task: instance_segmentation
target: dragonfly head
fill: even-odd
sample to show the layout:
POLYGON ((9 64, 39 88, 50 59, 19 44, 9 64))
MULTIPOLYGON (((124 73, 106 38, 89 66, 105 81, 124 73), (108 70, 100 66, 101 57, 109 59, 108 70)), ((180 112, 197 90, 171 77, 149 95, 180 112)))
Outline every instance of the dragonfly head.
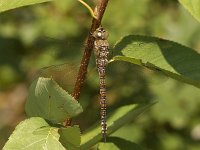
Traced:
POLYGON ((103 27, 100 27, 96 29, 93 34, 92 34, 94 38, 98 39, 105 40, 108 38, 109 34, 108 33, 103 27))

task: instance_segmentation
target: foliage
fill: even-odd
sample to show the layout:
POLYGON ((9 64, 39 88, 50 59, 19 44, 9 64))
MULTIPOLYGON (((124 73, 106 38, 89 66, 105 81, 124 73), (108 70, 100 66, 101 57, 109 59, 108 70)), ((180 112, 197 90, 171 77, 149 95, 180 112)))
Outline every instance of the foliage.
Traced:
MULTIPOLYGON (((200 75, 199 60, 200 54, 190 47, 194 47, 198 52, 199 47, 200 33, 199 23, 195 22, 175 1, 169 0, 165 1, 139 0, 127 0, 122 3, 119 1, 110 1, 105 18, 102 24, 110 31, 110 41, 112 46, 122 35, 121 40, 119 40, 113 50, 114 54, 108 67, 108 91, 109 107, 108 130, 109 137, 107 143, 101 143, 101 135, 99 125, 94 123, 98 120, 98 112, 96 98, 98 84, 97 79, 88 79, 86 88, 84 89, 80 98, 80 104, 73 99, 70 95, 70 91, 66 91, 51 78, 37 78, 30 86, 26 104, 26 112, 29 118, 19 124, 11 135, 4 148, 5 150, 14 149, 73 149, 87 149, 94 146, 99 149, 123 149, 126 145, 126 149, 144 149, 141 147, 149 147, 156 150, 169 150, 184 149, 197 150, 200 146, 194 139, 199 140, 198 134, 192 132, 198 125, 199 103, 199 89, 190 85, 193 85, 199 88, 200 75), (84 131, 81 136, 79 126, 64 127, 62 123, 66 118, 71 118, 80 123, 81 130, 84 131), (149 108, 156 101, 160 102, 136 120, 138 116, 149 108), (119 8, 126 8, 126 11, 119 11, 119 8), (145 34, 145 36, 131 35, 136 34, 145 34), (188 46, 183 46, 177 43, 181 43, 188 46), (162 76, 166 74, 169 78, 162 76), (39 143, 35 144, 39 139, 39 143)), ((3 44, 3 50, 7 50, 1 53, 9 58, 6 59, 2 57, 0 67, 2 68, 0 77, 1 89, 8 87, 12 84, 22 81, 24 82, 24 76, 28 76, 26 72, 32 73, 30 68, 34 70, 48 64, 61 63, 66 60, 79 60, 81 55, 79 44, 74 44, 69 50, 64 47, 67 41, 82 41, 86 35, 90 18, 86 9, 81 9, 80 4, 73 1, 65 1, 60 0, 42 5, 32 7, 28 7, 2 13, 1 20, 8 23, 0 23, 1 30, 0 40, 3 44), (47 41, 42 38, 47 36, 58 39, 54 41, 47 41), (15 12, 20 16, 15 15, 11 12, 15 12)), ((45 2, 44 0, 15 1, 2 0, 0 3, 0 12, 27 5, 45 2)), ((197 1, 179 0, 182 5, 199 21, 199 16, 200 8, 197 1)), ((60 81, 66 80, 63 75, 60 81)))
MULTIPOLYGON (((58 133, 58 128, 49 126, 49 125, 44 119, 37 117, 33 118, 31 118, 26 120, 22 122, 18 125, 13 133, 10 137, 9 140, 3 149, 7 150, 14 149, 27 149, 31 150, 38 149, 47 149, 52 150, 54 149, 63 150, 65 149, 59 141, 60 136, 58 133)), ((69 149, 73 149, 73 146, 78 144, 73 144, 74 142, 80 138, 80 131, 76 133, 77 127, 70 127, 70 131, 67 127, 66 129, 62 128, 60 129, 61 131, 59 132, 65 132, 66 135, 70 134, 74 133, 73 134, 77 136, 77 138, 69 138, 70 136, 62 137, 62 140, 67 140, 71 145, 67 144, 69 149)))
MULTIPOLYGON (((131 121, 132 120, 134 120, 137 116, 143 112, 153 104, 154 103, 149 103, 151 104, 145 104, 137 106, 133 105, 126 106, 122 107, 117 110, 112 114, 110 116, 108 119, 107 124, 108 122, 108 134, 110 134, 112 133, 125 124, 131 121)), ((87 149, 94 145, 99 141, 102 139, 100 130, 101 131, 99 126, 95 125, 94 127, 90 127, 92 128, 84 134, 83 134, 81 143, 81 147, 80 148, 84 150, 85 149, 87 149)))
POLYGON ((31 5, 35 4, 40 3, 51 1, 52 0, 25 0, 27 1, 21 0, 2 0, 0 4, 0 12, 16 8, 24 6, 31 5))
POLYGON ((118 51, 122 53, 122 54, 113 58, 114 60, 118 60, 130 62, 139 65, 146 67, 153 70, 157 70, 162 72, 171 77, 181 81, 195 85, 200 88, 200 66, 199 68, 200 60, 200 55, 192 49, 188 48, 176 43, 162 39, 152 37, 138 36, 130 35, 128 36, 123 38, 115 47, 115 51, 118 51))
POLYGON ((131 149, 138 150, 143 150, 140 146, 136 144, 126 140, 116 137, 110 137, 107 142, 108 143, 101 143, 98 145, 98 149, 101 150, 109 149, 110 150, 117 150, 124 149, 126 146, 126 150, 133 150, 131 149))
POLYGON ((199 22, 200 20, 200 2, 195 0, 179 0, 182 5, 195 17, 199 22))
POLYGON ((53 123, 59 123, 64 122, 66 118, 67 119, 71 118, 77 115, 83 111, 82 108, 78 102, 70 95, 60 87, 59 86, 55 81, 49 78, 43 78, 41 77, 34 81, 30 87, 29 93, 27 99, 25 109, 28 116, 29 117, 41 117, 50 121, 53 123))

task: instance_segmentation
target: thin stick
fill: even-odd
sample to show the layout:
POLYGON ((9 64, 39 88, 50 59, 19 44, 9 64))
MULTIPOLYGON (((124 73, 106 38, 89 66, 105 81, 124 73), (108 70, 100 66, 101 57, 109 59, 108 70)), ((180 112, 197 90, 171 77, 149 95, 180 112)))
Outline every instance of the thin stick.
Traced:
MULTIPOLYGON (((94 40, 95 40, 91 33, 92 33, 101 25, 101 21, 103 17, 105 11, 109 0, 98 0, 98 2, 94 10, 94 15, 98 18, 93 18, 91 27, 89 33, 84 51, 84 53, 81 61, 81 65, 79 69, 78 75, 76 81, 75 86, 71 95, 75 98, 74 99, 78 101, 78 100, 80 96, 81 88, 83 87, 84 81, 86 77, 88 64, 89 64, 90 58, 94 45, 94 40)), ((71 125, 71 120, 72 119, 68 119, 64 122, 65 126, 67 126, 71 125)))
POLYGON ((107 6, 109 0, 99 0, 99 1, 96 7, 94 13, 96 17, 97 15, 97 19, 93 18, 92 23, 85 47, 84 52, 82 59, 80 68, 79 69, 78 75, 73 92, 72 91, 72 95, 77 101, 79 97, 81 89, 84 83, 85 78, 87 73, 87 69, 94 44, 94 39, 91 34, 92 33, 100 26, 103 15, 107 6))

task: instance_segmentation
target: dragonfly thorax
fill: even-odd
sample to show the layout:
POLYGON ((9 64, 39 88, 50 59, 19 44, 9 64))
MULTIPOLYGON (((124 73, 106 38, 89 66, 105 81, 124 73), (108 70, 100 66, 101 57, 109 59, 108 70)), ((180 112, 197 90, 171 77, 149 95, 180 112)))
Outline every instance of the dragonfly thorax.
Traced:
POLYGON ((101 51, 103 52, 99 53, 99 57, 102 58, 107 58, 109 53, 108 51, 101 51))
POLYGON ((93 34, 92 34, 94 38, 99 39, 106 40, 107 39, 109 35, 107 31, 102 27, 98 27, 100 28, 97 28, 93 34))
POLYGON ((97 39, 96 39, 94 43, 94 51, 97 58, 99 58, 108 59, 109 51, 109 44, 107 40, 97 39))

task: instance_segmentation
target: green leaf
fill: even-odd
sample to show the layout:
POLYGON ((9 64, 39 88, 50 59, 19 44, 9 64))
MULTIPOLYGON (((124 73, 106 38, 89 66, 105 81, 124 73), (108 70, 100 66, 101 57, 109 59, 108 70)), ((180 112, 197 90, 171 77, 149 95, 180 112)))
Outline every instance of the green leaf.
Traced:
MULTIPOLYGON (((146 104, 140 104, 138 105, 134 104, 121 107, 108 117, 107 124, 108 125, 107 128, 108 135, 112 133, 124 125, 131 121, 132 121, 137 118, 137 117, 155 103, 153 102, 146 104)), ((80 149, 82 150, 86 150, 97 143, 102 139, 101 130, 99 123, 93 127, 87 132, 84 134, 83 135, 81 141, 81 145, 80 149)))
POLYGON ((194 85, 200 88, 200 56, 197 52, 190 48, 186 47, 174 42, 154 37, 138 36, 134 35, 130 35, 123 38, 115 47, 115 51, 119 52, 119 55, 114 57, 112 61, 119 60, 124 61, 143 66, 156 71, 160 71, 170 77, 180 81, 194 85))
POLYGON ((77 115, 83 111, 82 108, 78 102, 70 95, 64 90, 53 80, 49 78, 46 78, 40 77, 32 83, 29 90, 29 94, 27 98, 25 108, 26 112, 29 117, 41 117, 50 121, 54 123, 60 123, 69 118, 73 117, 77 115))
POLYGON ((58 132, 59 132, 60 136, 60 142, 65 146, 67 150, 75 150, 79 149, 81 141, 81 137, 80 128, 77 126, 72 126, 74 127, 60 128, 58 132))
POLYGON ((46 2, 51 1, 53 0, 1 0, 0 3, 0 12, 1 12, 12 9, 24 6, 32 5, 34 4, 46 2))
POLYGON ((103 142, 98 145, 98 150, 125 150, 123 149, 130 150, 143 150, 140 146, 130 141, 128 141, 124 139, 117 137, 109 137, 106 142, 106 143, 103 142))
POLYGON ((65 149, 62 145, 58 140, 59 140, 58 128, 53 127, 49 126, 45 120, 41 118, 37 117, 36 117, 25 120, 18 125, 17 126, 15 130, 10 137, 3 149, 4 150, 45 150, 43 149, 50 150, 65 150, 65 149))
POLYGON ((191 13, 194 17, 195 18, 200 22, 200 1, 198 0, 179 0, 180 3, 191 13))

